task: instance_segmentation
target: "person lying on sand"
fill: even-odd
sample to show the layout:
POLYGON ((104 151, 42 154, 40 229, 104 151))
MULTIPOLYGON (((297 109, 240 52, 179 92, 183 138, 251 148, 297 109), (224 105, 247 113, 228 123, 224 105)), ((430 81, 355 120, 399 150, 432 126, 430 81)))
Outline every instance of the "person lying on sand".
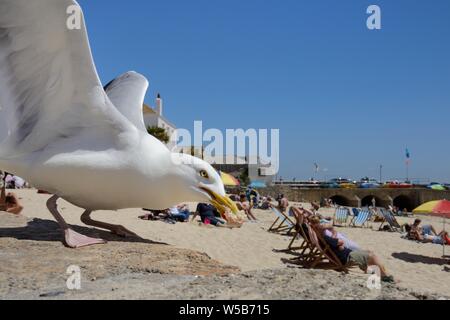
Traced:
POLYGON ((8 193, 5 197, 4 204, 2 210, 12 214, 19 215, 20 215, 24 208, 23 207, 20 203, 17 197, 14 193, 8 193))
POLYGON ((2 179, 1 178, 1 170, 0 173, 0 207, 0 211, 6 211, 6 193, 5 186, 2 179))
POLYGON ((144 220, 149 220, 147 221, 154 220, 163 220, 167 218, 168 212, 169 209, 163 210, 158 210, 144 209, 142 210, 150 212, 146 214, 138 217, 139 219, 144 220))
POLYGON ((190 213, 191 215, 189 208, 187 204, 181 204, 179 205, 168 209, 168 217, 179 222, 184 222, 189 221, 190 213))
POLYGON ((412 225, 406 224, 404 227, 407 232, 407 238, 411 240, 420 241, 420 242, 437 244, 441 245, 446 244, 450 244, 450 239, 448 234, 445 230, 438 233, 436 231, 432 225, 424 225, 422 228, 420 225, 422 221, 420 219, 416 219, 412 225))
POLYGON ((246 215, 249 221, 257 221, 257 218, 253 215, 252 211, 252 207, 250 203, 250 202, 247 201, 247 198, 245 194, 242 194, 240 197, 240 202, 237 203, 238 209, 243 210, 246 215))
POLYGON ((203 203, 199 203, 198 205, 195 213, 192 220, 193 220, 198 216, 200 216, 202 223, 206 225, 212 225, 216 227, 234 228, 238 228, 242 226, 239 224, 234 225, 236 224, 227 223, 223 220, 219 218, 220 214, 214 206, 210 204, 203 203))

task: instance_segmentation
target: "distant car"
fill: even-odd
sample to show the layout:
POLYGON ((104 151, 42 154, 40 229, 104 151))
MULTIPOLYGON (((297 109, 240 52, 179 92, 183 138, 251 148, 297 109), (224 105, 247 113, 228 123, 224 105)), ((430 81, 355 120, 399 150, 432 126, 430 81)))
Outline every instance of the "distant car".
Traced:
POLYGON ((433 182, 429 184, 426 188, 433 190, 439 191, 443 191, 447 190, 447 187, 445 185, 435 182, 433 182))
POLYGON ((363 189, 373 189, 380 188, 381 185, 377 182, 364 182, 360 183, 359 187, 363 189))
POLYGON ((342 178, 333 178, 335 179, 331 179, 328 183, 334 187, 335 188, 339 188, 350 189, 357 188, 357 187, 356 183, 348 179, 342 178))
POLYGON ((341 183, 340 186, 340 188, 348 189, 352 189, 357 188, 357 185, 353 182, 344 182, 346 183, 341 183))
POLYGON ((330 182, 332 181, 328 182, 325 182, 321 184, 321 187, 324 188, 331 189, 335 189, 340 188, 340 185, 338 183, 334 182, 330 182))
POLYGON ((391 182, 387 182, 382 186, 385 188, 397 188, 395 189, 413 188, 413 186, 411 183, 395 181, 389 181, 391 182))
POLYGON ((373 189, 378 188, 381 186, 380 183, 379 184, 377 180, 374 179, 364 178, 358 183, 359 188, 368 189, 373 189))

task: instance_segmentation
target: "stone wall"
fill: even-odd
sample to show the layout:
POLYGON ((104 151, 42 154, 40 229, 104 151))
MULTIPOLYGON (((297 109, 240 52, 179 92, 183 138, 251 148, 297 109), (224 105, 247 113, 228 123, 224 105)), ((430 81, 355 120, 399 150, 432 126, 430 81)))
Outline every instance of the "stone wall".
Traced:
MULTIPOLYGON (((332 198, 336 204, 358 207, 365 205, 370 204, 372 199, 375 198, 377 206, 387 207, 390 205, 395 205, 403 209, 404 208, 411 210, 426 202, 435 200, 450 199, 450 191, 438 191, 421 188, 403 189, 377 188, 379 189, 297 189, 286 186, 273 186, 258 190, 262 196, 268 196, 275 197, 280 194, 284 194, 290 201, 301 202, 321 202, 327 198, 332 198)), ((229 189, 234 193, 238 193, 240 189, 229 189)))

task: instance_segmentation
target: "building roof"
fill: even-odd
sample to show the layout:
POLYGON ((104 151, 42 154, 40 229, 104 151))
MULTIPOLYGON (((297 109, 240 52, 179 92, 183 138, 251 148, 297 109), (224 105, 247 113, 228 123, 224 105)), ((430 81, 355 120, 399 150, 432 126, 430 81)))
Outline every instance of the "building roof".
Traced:
POLYGON ((156 114, 156 112, 152 109, 154 108, 152 108, 146 104, 144 104, 143 107, 143 113, 146 114, 156 114))

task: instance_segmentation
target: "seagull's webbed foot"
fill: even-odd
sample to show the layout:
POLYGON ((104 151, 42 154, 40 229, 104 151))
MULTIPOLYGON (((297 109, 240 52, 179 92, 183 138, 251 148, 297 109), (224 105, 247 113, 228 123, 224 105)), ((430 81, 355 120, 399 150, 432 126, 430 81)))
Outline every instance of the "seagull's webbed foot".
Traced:
POLYGON ((81 217, 81 221, 86 225, 104 229, 108 230, 112 233, 121 237, 135 237, 140 238, 138 235, 131 231, 120 225, 116 225, 103 222, 99 221, 93 220, 90 216, 92 212, 90 210, 86 210, 81 217))
POLYGON ((65 244, 71 248, 77 248, 84 247, 97 244, 103 244, 107 242, 103 239, 91 238, 83 235, 73 231, 65 221, 59 212, 58 213, 57 204, 58 196, 54 195, 47 202, 47 206, 49 210, 55 218, 60 226, 64 233, 65 244))
POLYGON ((105 240, 97 238, 91 238, 78 233, 71 229, 66 229, 64 232, 66 245, 70 248, 78 248, 99 244, 105 244, 106 242, 105 240))

